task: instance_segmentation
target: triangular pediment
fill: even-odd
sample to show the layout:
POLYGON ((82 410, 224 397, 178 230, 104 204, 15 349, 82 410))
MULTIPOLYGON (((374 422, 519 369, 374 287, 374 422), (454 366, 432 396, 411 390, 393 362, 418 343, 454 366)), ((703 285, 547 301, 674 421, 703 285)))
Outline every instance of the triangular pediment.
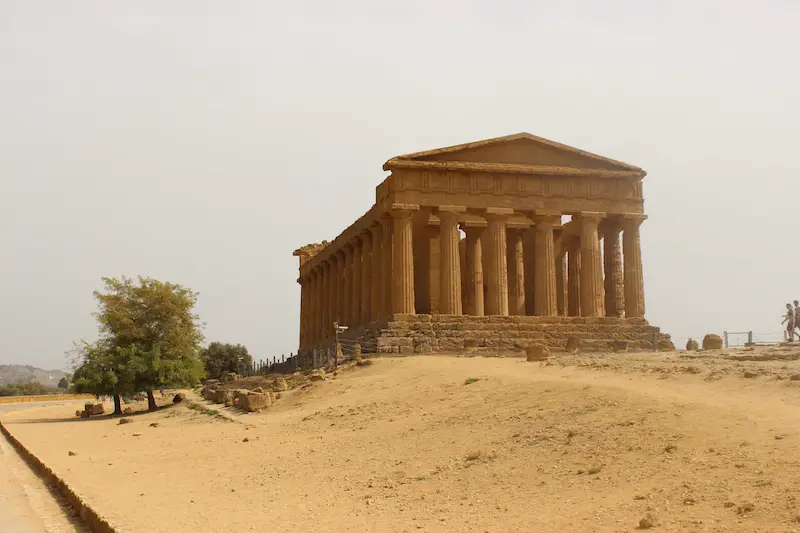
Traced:
POLYGON ((476 164, 484 168, 488 165, 506 165, 571 169, 644 173, 641 168, 604 157, 526 133, 521 133, 507 136, 399 156, 388 161, 384 168, 390 169, 394 163, 440 163, 476 164))

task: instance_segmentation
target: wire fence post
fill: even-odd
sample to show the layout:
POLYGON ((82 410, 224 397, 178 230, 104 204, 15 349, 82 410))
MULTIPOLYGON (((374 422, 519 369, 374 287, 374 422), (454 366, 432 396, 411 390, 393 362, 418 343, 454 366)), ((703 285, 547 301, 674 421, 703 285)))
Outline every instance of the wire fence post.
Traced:
POLYGON ((748 345, 753 345, 753 333, 752 331, 748 331, 748 345))
POLYGON ((726 331, 724 331, 724 348, 728 348, 729 346, 728 332, 726 331))

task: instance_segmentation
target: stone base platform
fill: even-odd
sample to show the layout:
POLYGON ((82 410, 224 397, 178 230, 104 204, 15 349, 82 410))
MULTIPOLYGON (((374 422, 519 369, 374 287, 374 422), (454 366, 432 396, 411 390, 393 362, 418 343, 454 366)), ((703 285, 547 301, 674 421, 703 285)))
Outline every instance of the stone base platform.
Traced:
POLYGON ((459 353, 474 352, 488 354, 517 353, 530 343, 542 343, 554 351, 566 351, 568 339, 572 348, 578 343, 581 351, 595 352, 604 351, 635 351, 674 350, 670 337, 643 319, 567 317, 510 316, 424 315, 394 315, 389 322, 346 332, 343 336, 364 343, 365 347, 372 346, 378 353, 459 353))

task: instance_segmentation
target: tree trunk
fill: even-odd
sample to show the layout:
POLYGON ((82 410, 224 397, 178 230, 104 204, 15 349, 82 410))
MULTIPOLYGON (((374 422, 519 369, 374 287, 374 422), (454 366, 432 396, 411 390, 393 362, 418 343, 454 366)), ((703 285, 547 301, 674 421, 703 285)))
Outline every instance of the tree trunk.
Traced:
POLYGON ((113 396, 114 408, 114 415, 118 415, 123 414, 121 404, 121 398, 119 394, 114 394, 113 396))
POLYGON ((147 392, 148 402, 148 410, 150 411, 154 411, 158 409, 157 405, 156 404, 154 396, 153 391, 148 389, 146 392, 147 392))

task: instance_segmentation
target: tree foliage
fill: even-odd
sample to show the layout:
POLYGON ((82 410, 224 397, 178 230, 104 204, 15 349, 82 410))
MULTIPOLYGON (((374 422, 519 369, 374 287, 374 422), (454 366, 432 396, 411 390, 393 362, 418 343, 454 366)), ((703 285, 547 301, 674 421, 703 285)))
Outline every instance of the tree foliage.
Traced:
POLYGON ((59 381, 57 385, 57 389, 64 390, 68 389, 69 385, 69 381, 67 377, 62 377, 59 381))
POLYGON ((252 367, 253 360, 246 347, 240 344, 235 345, 226 343, 216 342, 212 342, 208 347, 202 350, 201 355, 205 365, 205 370, 207 375, 212 378, 219 378, 226 372, 235 372, 241 374, 248 368, 252 367))
POLYGON ((97 394, 113 394, 117 404, 119 395, 140 391, 147 391, 150 409, 156 409, 153 390, 162 387, 193 385, 203 376, 203 364, 199 356, 200 344, 204 339, 194 309, 198 294, 180 285, 142 277, 136 280, 123 278, 103 278, 104 291, 94 291, 99 309, 95 316, 99 325, 99 340, 92 344, 84 343, 78 347, 78 364, 73 375, 73 391, 97 394))
POLYGON ((53 394, 55 391, 47 387, 36 381, 31 382, 12 383, 4 386, 0 386, 0 397, 7 396, 18 396, 53 394))

